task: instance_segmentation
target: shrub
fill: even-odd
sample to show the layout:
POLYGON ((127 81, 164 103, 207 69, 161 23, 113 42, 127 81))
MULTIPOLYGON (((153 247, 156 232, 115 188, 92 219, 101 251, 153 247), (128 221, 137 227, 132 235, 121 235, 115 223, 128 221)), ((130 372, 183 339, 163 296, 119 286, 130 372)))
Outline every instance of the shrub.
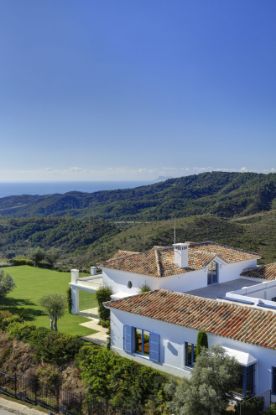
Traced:
POLYGON ((110 310, 106 309, 103 304, 104 303, 108 301, 110 301, 112 293, 112 289, 108 287, 101 287, 96 293, 96 295, 98 303, 98 309, 100 320, 105 320, 103 321, 109 320, 110 316, 110 310))
POLYGON ((133 413, 133 407, 136 415, 144 414, 144 408, 151 402, 151 407, 157 407, 159 404, 160 393, 168 377, 156 371, 138 364, 128 359, 121 357, 106 349, 93 346, 84 346, 77 357, 77 361, 81 371, 81 375, 84 382, 87 387, 87 391, 86 395, 89 402, 92 402, 95 413, 117 413, 128 414, 133 413))
POLYGON ((67 301, 68 311, 71 315, 72 311, 72 291, 70 287, 67 290, 67 301))
POLYGON ((22 319, 19 315, 10 313, 11 312, 4 310, 6 311, 0 311, 0 330, 5 331, 7 330, 10 325, 15 323, 17 322, 21 322, 22 320, 22 319))
POLYGON ((38 359, 43 362, 54 363, 58 365, 63 365, 73 360, 75 356, 79 351, 83 343, 83 341, 77 337, 68 335, 61 333, 56 332, 42 327, 39 327, 31 333, 29 340, 28 340, 33 347, 36 353, 38 359))
POLYGON ((15 322, 13 322, 13 323, 9 325, 8 330, 7 330, 11 338, 14 338, 21 341, 28 342, 29 342, 35 330, 37 330, 36 326, 25 323, 15 322))
POLYGON ((208 338, 206 333, 201 331, 199 332, 198 333, 197 339, 196 352, 196 356, 199 356, 201 352, 202 348, 208 348, 208 338))
POLYGON ((58 395, 59 393, 60 388, 61 384, 61 374, 59 370, 55 366, 49 365, 44 365, 37 370, 37 374, 39 383, 39 385, 43 391, 46 395, 49 393, 58 395))
POLYGON ((239 403, 236 408, 235 414, 239 415, 240 413, 240 408, 242 411, 242 415, 260 415, 263 413, 264 405, 264 399, 261 397, 254 397, 247 400, 244 400, 239 403), (240 407, 241 404, 241 409, 240 407))
POLYGON ((29 258, 22 256, 18 256, 13 258, 10 260, 10 263, 14 266, 28 265, 31 266, 33 265, 33 261, 29 258))
POLYGON ((145 283, 146 284, 143 284, 140 288, 140 293, 145 293, 151 291, 150 287, 145 283))

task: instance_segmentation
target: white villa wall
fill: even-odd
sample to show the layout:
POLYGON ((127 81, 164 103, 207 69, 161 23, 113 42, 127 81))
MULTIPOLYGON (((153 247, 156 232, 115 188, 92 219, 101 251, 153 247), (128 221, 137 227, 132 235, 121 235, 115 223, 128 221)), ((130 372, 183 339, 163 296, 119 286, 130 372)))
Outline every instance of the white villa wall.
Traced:
MULTIPOLYGON (((179 292, 186 292, 206 287, 207 285, 207 267, 200 270, 188 272, 182 274, 166 277, 159 278, 118 270, 103 268, 103 281, 104 285, 111 287, 114 293, 118 292, 122 292, 128 295, 138 294, 142 285, 147 284, 151 290, 159 289, 161 288, 179 292), (132 285, 131 289, 127 287, 128 281, 131 281, 132 285)), ((240 278, 240 274, 243 270, 256 265, 256 260, 252 260, 229 264, 222 264, 220 261, 219 270, 219 283, 227 282, 235 279, 240 278)))
POLYGON ((197 271, 187 272, 183 274, 167 277, 159 278, 159 288, 161 288, 179 292, 186 292, 205 287, 207 286, 207 269, 202 269, 197 271))
POLYGON ((219 283, 225 283, 235 279, 241 278, 240 277, 241 272, 248 268, 252 268, 257 266, 257 260, 253 260, 245 261, 228 264, 219 264, 219 283))
MULTIPOLYGON (((133 314, 113 309, 111 312, 111 348, 123 355, 139 362, 165 371, 172 374, 180 376, 189 376, 191 372, 190 368, 185 367, 185 342, 190 342, 196 345, 197 337, 197 330, 187 328, 170 324, 164 322, 133 314), (160 335, 160 364, 152 363, 145 357, 138 355, 130 355, 124 352, 123 347, 123 328, 124 324, 150 331, 160 335)), ((210 346, 217 344, 249 353, 257 359, 255 380, 256 394, 260 394, 270 389, 272 376, 271 371, 272 366, 276 366, 276 350, 272 350, 214 335, 208 333, 208 340, 210 346)), ((273 400, 276 401, 276 396, 273 396, 273 400)))
POLYGON ((150 287, 151 290, 155 290, 159 288, 158 283, 158 278, 145 275, 137 274, 129 272, 118 270, 104 268, 102 269, 103 279, 103 284, 112 288, 113 293, 120 292, 126 293, 126 295, 131 295, 138 294, 142 286, 146 284, 150 287), (132 288, 128 288, 128 283, 130 280, 132 284, 132 288))

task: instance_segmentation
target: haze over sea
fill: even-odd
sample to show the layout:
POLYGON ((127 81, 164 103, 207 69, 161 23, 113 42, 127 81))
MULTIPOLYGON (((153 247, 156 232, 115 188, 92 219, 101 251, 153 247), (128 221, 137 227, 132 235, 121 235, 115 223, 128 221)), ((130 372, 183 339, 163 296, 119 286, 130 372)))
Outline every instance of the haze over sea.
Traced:
POLYGON ((129 188, 133 188, 142 185, 146 184, 150 184, 150 182, 134 181, 109 181, 77 182, 66 182, 23 182, 19 183, 13 182, 0 182, 0 198, 15 195, 42 195, 58 193, 64 193, 72 191, 89 192, 94 192, 104 190, 111 190, 129 188))

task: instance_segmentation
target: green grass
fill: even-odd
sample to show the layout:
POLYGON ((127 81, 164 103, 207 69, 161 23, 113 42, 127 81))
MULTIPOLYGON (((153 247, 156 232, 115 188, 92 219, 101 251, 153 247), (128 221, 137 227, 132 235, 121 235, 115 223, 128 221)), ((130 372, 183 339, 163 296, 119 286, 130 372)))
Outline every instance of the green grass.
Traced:
MULTIPOLYGON (((37 326, 49 327, 49 319, 40 305, 40 299, 46 295, 56 293, 66 296, 70 277, 69 273, 55 271, 28 266, 17 266, 4 269, 14 278, 16 287, 5 299, 1 301, 0 307, 7 309, 15 313, 24 310, 24 318, 37 326)), ((72 315, 66 310, 65 315, 58 321, 58 327, 59 331, 69 334, 81 336, 94 333, 93 331, 79 325, 88 320, 82 316, 72 315)), ((85 306, 91 302, 91 307, 86 308, 96 307, 96 301, 95 294, 84 293, 85 306)))

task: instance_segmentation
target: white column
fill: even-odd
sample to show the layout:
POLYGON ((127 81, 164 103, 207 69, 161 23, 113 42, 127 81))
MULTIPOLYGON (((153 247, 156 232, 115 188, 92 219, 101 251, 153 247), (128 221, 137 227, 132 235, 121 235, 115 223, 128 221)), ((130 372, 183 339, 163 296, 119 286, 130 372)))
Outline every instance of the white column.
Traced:
POLYGON ((72 305, 72 314, 76 314, 79 313, 79 289, 76 287, 71 287, 72 305))
POLYGON ((79 277, 79 270, 77 269, 71 269, 71 283, 75 284, 75 282, 76 284, 79 277))

